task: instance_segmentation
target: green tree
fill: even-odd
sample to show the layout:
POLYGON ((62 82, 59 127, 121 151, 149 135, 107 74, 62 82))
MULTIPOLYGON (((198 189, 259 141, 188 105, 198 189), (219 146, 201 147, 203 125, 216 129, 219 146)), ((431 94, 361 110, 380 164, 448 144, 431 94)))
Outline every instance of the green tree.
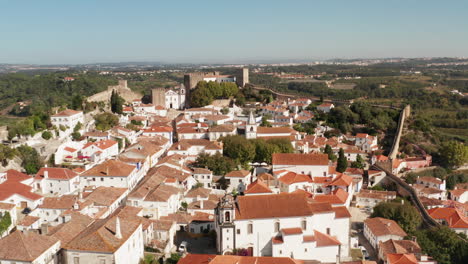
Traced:
POLYGON ((103 113, 99 114, 94 117, 96 129, 103 131, 106 131, 117 125, 118 125, 119 120, 117 116, 116 116, 111 113, 103 113))
POLYGON ((443 160, 446 165, 447 166, 451 168, 460 166, 467 162, 468 162, 468 146, 462 143, 455 141, 450 141, 444 144, 443 143, 440 153, 443 160))
POLYGON ((16 150, 2 144, 0 144, 0 161, 2 165, 3 166, 7 166, 9 161, 10 160, 14 158, 17 153, 17 151, 16 150))
POLYGON ((208 87, 208 83, 204 81, 200 81, 202 82, 198 82, 197 86, 191 91, 190 96, 190 102, 191 106, 196 107, 202 107, 211 104, 214 98, 213 95, 208 87))
POLYGON ((324 153, 328 155, 328 159, 334 162, 337 160, 337 156, 334 154, 332 149, 330 145, 326 144, 325 148, 324 149, 324 153))
POLYGON ((248 140, 242 136, 236 135, 234 136, 228 136, 221 138, 223 145, 223 151, 224 155, 233 159, 244 165, 253 160, 255 156, 255 146, 248 140))
POLYGON ((340 172, 344 172, 347 168, 348 164, 348 162, 344 154, 344 150, 341 148, 340 147, 339 154, 337 162, 337 166, 336 171, 340 172))
POLYGON ((357 160, 351 163, 351 167, 354 168, 364 169, 365 165, 365 161, 364 160, 361 156, 361 155, 358 154, 356 159, 357 160))
POLYGON ((49 131, 44 131, 41 136, 42 136, 43 139, 48 140, 52 138, 52 133, 49 131))
POLYGON ((0 211, 0 236, 3 235, 4 232, 6 232, 12 223, 11 216, 9 212, 7 211, 4 213, 2 215, 0 211))
POLYGON ((42 166, 42 162, 40 158, 39 153, 33 148, 29 146, 25 145, 22 145, 17 148, 18 154, 18 155, 22 160, 22 166, 26 171, 27 174, 35 174, 42 166))
POLYGON ((271 123, 269 122, 266 116, 263 116, 261 120, 260 126, 265 127, 272 127, 271 123))
POLYGON ((193 167, 205 168, 205 167, 209 169, 213 172, 214 175, 224 175, 229 172, 233 170, 236 166, 235 162, 233 160, 218 153, 214 155, 202 154, 200 154, 197 158, 193 165, 193 167))
POLYGON ((125 101, 118 93, 113 90, 111 94, 110 103, 112 112, 118 114, 122 114, 123 110, 123 105, 125 101))

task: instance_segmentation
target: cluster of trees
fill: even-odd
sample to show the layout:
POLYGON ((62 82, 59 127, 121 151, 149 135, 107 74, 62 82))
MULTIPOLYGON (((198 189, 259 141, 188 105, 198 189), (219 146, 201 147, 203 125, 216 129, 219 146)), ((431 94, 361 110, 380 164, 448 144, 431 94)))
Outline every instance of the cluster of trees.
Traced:
POLYGON ((101 131, 106 131, 117 125, 118 125, 119 121, 118 117, 115 115, 111 113, 105 112, 107 113, 102 113, 94 116, 95 122, 95 128, 101 131))
POLYGON ((460 142, 454 141, 453 140, 442 144, 440 151, 440 155, 444 164, 448 167, 450 168, 457 167, 464 164, 468 162, 468 145, 465 144, 460 142))
POLYGON ((16 149, 11 148, 2 144, 0 144, 0 161, 3 167, 9 164, 7 163, 17 155, 17 153, 16 149))
POLYGON ((395 130, 398 121, 399 113, 398 111, 391 109, 386 109, 375 107, 365 103, 354 103, 350 107, 342 106, 338 106, 334 108, 325 116, 327 125, 338 129, 343 133, 347 133, 352 131, 353 125, 360 124, 365 124, 366 126, 367 133, 375 135, 377 131, 391 130, 395 130))
POLYGON ((414 233, 421 224, 422 220, 420 215, 416 208, 412 206, 409 202, 405 202, 404 204, 394 201, 390 202, 383 202, 374 207, 371 217, 380 217, 389 219, 393 220, 398 223, 405 232, 410 234, 414 233))
POLYGON ((33 148, 29 146, 26 145, 22 145, 17 148, 16 148, 18 156, 21 158, 22 162, 22 166, 25 170, 27 174, 33 174, 37 173, 39 169, 43 166, 39 153, 33 148))
POLYGON ((271 139, 267 140, 261 139, 247 139, 242 136, 236 135, 234 136, 229 136, 221 138, 223 145, 223 151, 224 155, 232 159, 237 163, 246 166, 250 162, 264 162, 271 163, 272 155, 274 153, 292 153, 294 150, 289 140, 285 139, 271 139))
POLYGON ((271 163, 272 153, 292 153, 294 150, 289 140, 285 139, 272 139, 268 140, 258 139, 252 139, 248 140, 244 137, 236 135, 237 136, 229 136, 221 138, 223 145, 223 150, 224 156, 220 154, 213 155, 201 154, 197 159, 193 165, 195 167, 205 167, 211 170, 216 175, 223 175, 235 169, 238 163, 239 164, 248 169, 250 162, 264 162, 271 163))
POLYGON ((231 82, 224 82, 220 83, 216 82, 212 82, 200 81, 196 86, 190 93, 190 101, 192 106, 196 107, 200 107, 205 106, 211 104, 214 99, 227 98, 234 96, 238 94, 239 90, 236 84, 231 82))
MULTIPOLYGON (((17 73, 5 74, 0 76, 0 110, 20 101, 31 101, 30 107, 34 108, 36 104, 43 104, 48 109, 57 106, 67 106, 74 109, 82 108, 82 97, 91 95, 102 91, 106 89, 108 85, 114 85, 118 82, 115 77, 101 75, 96 72, 88 72, 83 74, 72 72, 60 72, 58 73, 51 73, 32 75, 17 73), (74 81, 64 81, 64 77, 72 75, 75 79, 74 81)), ((27 106, 24 113, 30 114, 27 106)))
POLYGON ((429 229, 418 229, 422 223, 421 216, 417 210, 407 202, 403 204, 396 201, 392 202, 387 202, 379 203, 374 209, 374 211, 371 217, 382 217, 396 221, 409 236, 416 236, 418 243, 424 252, 431 256, 440 263, 446 264, 455 263, 460 264, 465 263, 468 259, 468 244, 465 235, 458 234, 446 226, 442 226, 429 229), (459 239, 461 238, 466 240, 459 239))
POLYGON ((308 135, 312 135, 315 133, 315 129, 317 126, 316 122, 314 121, 308 121, 310 122, 302 123, 297 123, 293 125, 293 129, 294 129, 299 132, 304 132, 308 134, 308 135))

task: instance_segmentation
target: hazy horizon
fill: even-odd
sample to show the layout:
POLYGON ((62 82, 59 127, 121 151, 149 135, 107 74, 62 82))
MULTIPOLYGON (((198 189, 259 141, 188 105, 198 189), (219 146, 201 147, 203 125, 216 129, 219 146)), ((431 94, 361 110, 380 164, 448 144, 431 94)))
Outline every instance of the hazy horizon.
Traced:
POLYGON ((173 1, 169 2, 147 1, 132 2, 128 1, 64 1, 30 2, 26 5, 18 1, 8 1, 3 2, 0 20, 0 31, 2 38, 0 45, 0 64, 38 64, 42 65, 135 62, 161 62, 165 64, 246 64, 265 61, 273 63, 308 62, 332 59, 411 58, 434 57, 468 57, 468 21, 465 16, 468 5, 468 1, 452 1, 448 4, 442 1, 405 1, 399 0, 382 2, 366 0, 357 2, 332 0, 324 2, 306 1, 244 1, 228 2, 206 1, 173 1))

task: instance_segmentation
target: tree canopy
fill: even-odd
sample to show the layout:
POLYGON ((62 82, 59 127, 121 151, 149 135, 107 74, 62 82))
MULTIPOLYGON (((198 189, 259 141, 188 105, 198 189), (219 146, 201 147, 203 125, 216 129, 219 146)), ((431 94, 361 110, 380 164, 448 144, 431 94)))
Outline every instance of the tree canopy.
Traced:
POLYGON ((117 125, 118 125, 119 121, 118 117, 115 115, 111 113, 102 113, 95 116, 94 115, 96 129, 103 131, 106 131, 117 125))

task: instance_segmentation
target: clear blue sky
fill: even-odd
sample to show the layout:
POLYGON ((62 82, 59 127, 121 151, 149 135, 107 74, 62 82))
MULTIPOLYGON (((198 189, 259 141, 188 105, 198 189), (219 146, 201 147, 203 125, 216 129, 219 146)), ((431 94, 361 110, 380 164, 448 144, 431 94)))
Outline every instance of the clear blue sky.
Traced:
POLYGON ((207 0, 154 0, 150 1, 136 0, 59 0, 24 1, 18 0, 0 0, 0 63, 38 63, 43 64, 139 61, 187 62, 196 63, 219 62, 225 63, 252 62, 259 60, 300 60, 332 58, 417 57, 442 56, 468 56, 468 1, 414 0, 306 0, 302 1, 224 0, 213 1, 207 0))

